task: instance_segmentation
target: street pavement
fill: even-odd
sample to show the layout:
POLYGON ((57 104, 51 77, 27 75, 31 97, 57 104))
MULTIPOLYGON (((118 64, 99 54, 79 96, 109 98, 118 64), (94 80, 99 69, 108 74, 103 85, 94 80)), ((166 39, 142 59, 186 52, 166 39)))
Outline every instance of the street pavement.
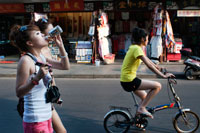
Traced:
MULTIPOLYGON (((95 64, 91 64, 77 63, 74 59, 70 59, 70 70, 58 70, 54 69, 53 71, 56 78, 120 78, 120 72, 123 59, 116 59, 114 63, 112 64, 106 65, 101 62, 100 66, 95 66, 95 64)), ((2 59, 5 61, 14 61, 14 63, 0 63, 0 77, 16 77, 16 71, 18 60, 17 56, 9 56, 2 59)), ((184 78, 184 72, 183 72, 185 65, 183 64, 183 60, 178 61, 180 62, 164 62, 159 64, 159 66, 166 68, 169 72, 171 72, 176 75, 177 78, 184 78)), ((156 78, 157 76, 150 70, 145 66, 147 65, 141 64, 139 68, 137 73, 138 77, 143 78, 156 78)))
MULTIPOLYGON (((98 79, 83 79, 73 78, 69 79, 65 78, 57 78, 56 83, 60 90, 63 102, 62 106, 54 105, 63 123, 66 128, 68 133, 106 133, 104 129, 103 124, 104 117, 109 110, 110 106, 126 107, 131 109, 130 111, 134 117, 134 115, 136 108, 135 108, 133 99, 130 93, 125 92, 120 85, 119 79, 110 78, 98 79)), ((22 120, 19 116, 16 110, 16 106, 18 101, 15 91, 15 78, 9 78, 0 78, 0 105, 3 105, 0 112, 0 116, 1 120, 0 125, 0 133, 23 133, 22 120)), ((200 102, 199 96, 200 92, 199 85, 199 80, 192 80, 178 79, 176 85, 174 85, 176 91, 181 100, 182 105, 183 103, 183 108, 188 108, 200 116, 200 109, 198 104, 196 104, 200 102)), ((148 119, 148 125, 146 129, 145 133, 176 133, 172 121, 175 115, 179 111, 176 109, 165 109, 154 114, 154 119, 148 119)), ((161 83, 162 87, 161 91, 153 99, 148 106, 151 107, 168 103, 173 102, 172 98, 173 98, 168 87, 166 79, 153 79, 153 80, 161 83)), ((145 132, 140 132, 133 127, 132 126, 128 133, 143 133, 145 132)), ((194 133, 200 133, 200 128, 199 130, 194 133)))

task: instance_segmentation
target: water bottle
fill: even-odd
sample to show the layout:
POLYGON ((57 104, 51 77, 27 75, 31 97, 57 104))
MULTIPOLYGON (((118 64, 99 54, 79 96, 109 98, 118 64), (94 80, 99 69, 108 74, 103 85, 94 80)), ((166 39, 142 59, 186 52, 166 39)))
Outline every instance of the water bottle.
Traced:
POLYGON ((62 28, 58 25, 56 26, 47 33, 50 35, 45 36, 45 39, 49 41, 49 39, 50 41, 53 36, 54 38, 54 36, 59 34, 63 32, 62 28))
POLYGON ((63 32, 62 28, 58 25, 56 26, 52 29, 49 31, 49 35, 50 37, 54 37, 54 36, 59 34, 63 32))

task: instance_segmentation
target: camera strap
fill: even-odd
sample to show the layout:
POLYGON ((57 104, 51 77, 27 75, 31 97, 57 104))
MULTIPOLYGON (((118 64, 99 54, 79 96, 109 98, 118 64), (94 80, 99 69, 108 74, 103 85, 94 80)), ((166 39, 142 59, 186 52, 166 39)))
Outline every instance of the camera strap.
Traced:
POLYGON ((35 63, 35 73, 33 74, 36 74, 36 68, 37 58, 33 55, 30 53, 26 53, 25 55, 29 56, 35 63))
POLYGON ((27 55, 33 59, 36 64, 37 60, 35 56, 34 57, 31 53, 27 53, 24 55, 27 55))

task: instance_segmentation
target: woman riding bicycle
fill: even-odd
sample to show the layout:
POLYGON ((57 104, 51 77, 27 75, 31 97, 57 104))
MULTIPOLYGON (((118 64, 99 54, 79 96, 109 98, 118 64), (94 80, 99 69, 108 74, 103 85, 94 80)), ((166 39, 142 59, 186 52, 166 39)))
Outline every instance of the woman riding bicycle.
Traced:
POLYGON ((152 114, 146 110, 146 107, 152 99, 161 89, 161 85, 159 82, 147 80, 142 80, 137 77, 136 73, 140 64, 142 60, 146 66, 152 71, 156 74, 164 78, 167 78, 173 76, 174 78, 174 75, 170 73, 166 73, 165 76, 161 71, 160 73, 160 68, 153 63, 149 58, 145 56, 143 51, 142 48, 143 46, 147 46, 148 42, 148 34, 143 29, 139 28, 134 28, 132 34, 132 38, 134 42, 129 48, 124 59, 121 70, 121 74, 120 78, 121 86, 122 86, 124 90, 129 92, 132 91, 141 99, 141 102, 138 108, 137 113, 138 114, 143 114, 149 117, 153 118, 152 114), (149 90, 149 92, 148 93, 144 90, 149 90))

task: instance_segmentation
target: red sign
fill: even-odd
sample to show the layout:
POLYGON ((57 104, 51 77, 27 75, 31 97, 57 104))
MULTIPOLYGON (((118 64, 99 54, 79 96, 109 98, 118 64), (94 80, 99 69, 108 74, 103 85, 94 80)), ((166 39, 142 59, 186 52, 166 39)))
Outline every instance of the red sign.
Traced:
POLYGON ((21 13, 25 12, 24 5, 25 4, 0 4, 0 13, 21 13))
POLYGON ((65 1, 51 1, 50 4, 51 11, 80 11, 84 10, 84 4, 83 0, 68 0, 67 2, 65 1))
POLYGON ((177 16, 180 17, 200 17, 200 10, 178 10, 177 12, 177 16))

